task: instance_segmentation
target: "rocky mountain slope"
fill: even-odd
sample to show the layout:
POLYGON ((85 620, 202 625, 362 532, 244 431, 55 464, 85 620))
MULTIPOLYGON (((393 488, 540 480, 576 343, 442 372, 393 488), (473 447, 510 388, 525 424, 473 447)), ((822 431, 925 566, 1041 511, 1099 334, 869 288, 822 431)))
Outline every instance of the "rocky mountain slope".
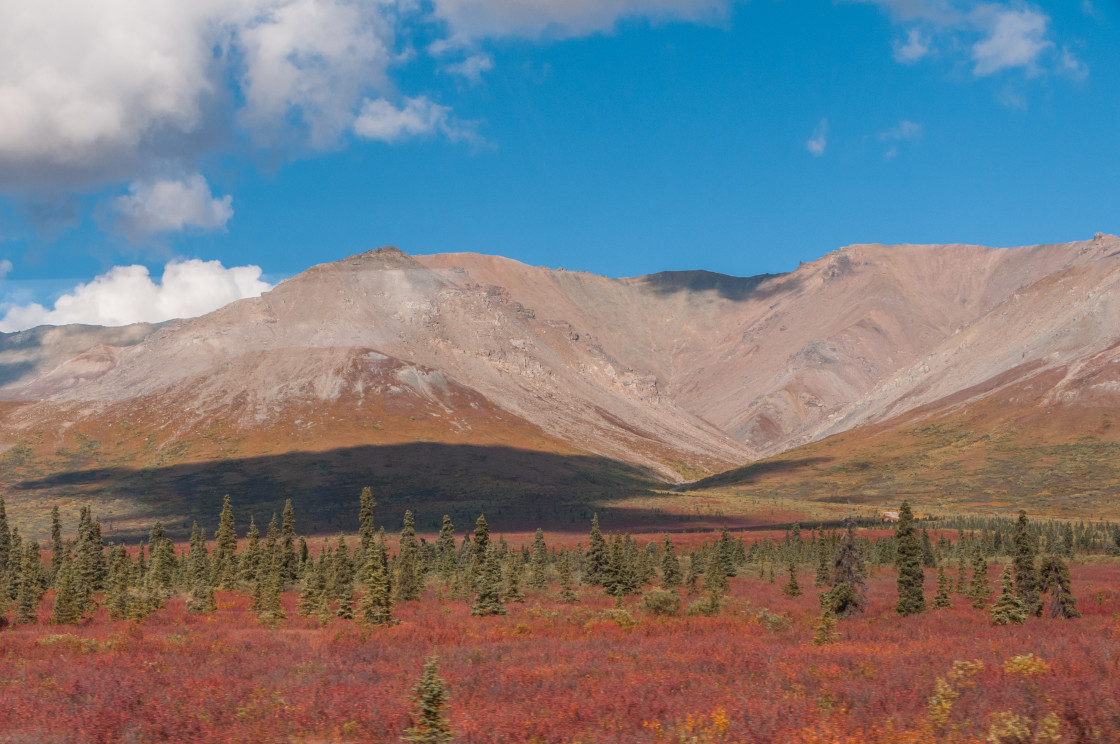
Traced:
POLYGON ((851 246, 783 275, 738 278, 702 272, 674 272, 624 279, 530 266, 499 257, 459 253, 411 257, 391 247, 311 268, 256 299, 239 301, 208 315, 158 327, 42 329, 0 337, 0 445, 9 479, 107 466, 139 468, 417 442, 504 447, 561 455, 590 455, 630 464, 663 480, 680 483, 842 432, 945 406, 964 406, 1018 385, 1046 385, 1029 405, 1116 408, 1120 305, 1113 294, 1120 277, 1120 238, 1099 236, 1087 242, 1005 249, 970 246, 851 246))

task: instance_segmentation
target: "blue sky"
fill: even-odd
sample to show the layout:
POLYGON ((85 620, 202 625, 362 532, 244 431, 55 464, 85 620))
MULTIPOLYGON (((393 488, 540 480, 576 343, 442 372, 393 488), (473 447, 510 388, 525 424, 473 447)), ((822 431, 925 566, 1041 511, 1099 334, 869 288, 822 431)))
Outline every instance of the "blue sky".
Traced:
POLYGON ((155 12, 137 13, 135 0, 88 0, 71 29, 29 7, 0 9, 0 64, 0 107, 18 115, 0 124, 0 282, 0 331, 43 322, 121 322, 201 311, 182 296, 214 282, 213 303, 259 292, 264 285, 253 272, 230 275, 233 267, 258 266, 268 282, 318 263, 391 243, 410 253, 473 251, 616 276, 694 267, 735 274, 787 271, 840 246, 860 242, 979 243, 1001 246, 1087 239, 1096 231, 1120 233, 1120 43, 1120 1, 1038 3, 961 0, 565 0, 164 0, 155 12), (159 284, 167 263, 178 266, 179 288, 159 284), (104 62, 106 37, 127 38, 104 62))

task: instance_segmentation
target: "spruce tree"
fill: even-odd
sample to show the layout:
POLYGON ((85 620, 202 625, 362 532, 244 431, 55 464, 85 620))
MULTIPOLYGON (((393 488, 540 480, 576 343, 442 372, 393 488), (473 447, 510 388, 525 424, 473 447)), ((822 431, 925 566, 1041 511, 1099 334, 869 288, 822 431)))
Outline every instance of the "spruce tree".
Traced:
POLYGON ((957 577, 955 590, 957 594, 964 596, 968 596, 968 566, 966 562, 966 557, 963 545, 958 541, 958 558, 957 577))
POLYGON ((13 600, 17 599, 21 582, 24 553, 21 536, 17 527, 11 526, 10 534, 9 554, 6 575, 6 581, 4 585, 0 586, 0 590, 6 593, 9 598, 13 600))
POLYGON ((131 616, 131 598, 130 585, 132 576, 132 566, 131 561, 124 546, 118 546, 112 554, 106 592, 105 601, 110 618, 116 620, 125 619, 131 616))
POLYGON ((190 592, 186 604, 187 611, 193 614, 208 614, 217 610, 214 589, 205 572, 198 572, 192 582, 190 592))
POLYGON ((472 606, 471 614, 477 616, 505 615, 506 611, 501 595, 502 585, 502 574, 497 551, 493 546, 489 546, 481 559, 481 567, 478 573, 477 583, 478 589, 474 604, 472 606))
POLYGON ((1020 511, 1014 534, 1014 572, 1015 590, 1022 601, 1028 615, 1041 615, 1042 608, 1037 585, 1037 570, 1035 564, 1035 542, 1029 530, 1029 524, 1025 511, 1020 511))
POLYGON ((716 547, 720 557, 720 564, 723 571, 727 577, 734 577, 737 573, 737 568, 735 562, 735 542, 731 537, 727 526, 723 525, 719 539, 716 547))
POLYGON ((938 565, 938 577, 937 592, 933 601, 933 607, 939 609, 952 607, 949 594, 950 590, 950 581, 946 573, 944 565, 938 565))
POLYGON ((822 587, 830 585, 831 579, 831 572, 832 562, 823 526, 822 524, 818 529, 817 550, 817 565, 814 577, 814 587, 822 587))
POLYGON ((978 549, 974 557, 972 578, 970 582, 967 596, 973 600, 972 605, 977 609, 984 609, 992 592, 988 578, 987 563, 982 550, 978 549))
POLYGON ((436 542, 436 553, 437 565, 440 581, 447 585, 453 580, 459 564, 455 541, 454 525, 449 515, 444 514, 442 518, 442 522, 440 532, 436 542))
POLYGON ((215 548, 212 555, 212 567, 211 582, 215 587, 228 590, 233 588, 233 584, 235 577, 234 555, 237 545, 237 540, 234 519, 230 497, 226 495, 223 501, 223 506, 219 519, 219 527, 215 534, 215 548))
POLYGON ((547 567, 548 553, 542 529, 538 528, 535 534, 532 549, 530 575, 528 583, 529 587, 537 591, 544 591, 547 587, 547 567))
POLYGON ((675 546, 670 538, 667 534, 664 536, 661 561, 662 584, 667 589, 671 589, 680 585, 682 580, 682 574, 680 565, 675 546))
POLYGON ((374 519, 374 511, 376 504, 370 487, 366 486, 362 490, 360 496, 359 527, 359 545, 364 561, 372 547, 376 535, 374 519))
POLYGON ((603 582, 603 576, 606 571, 608 559, 606 542, 601 533, 597 514, 594 514, 592 519, 588 551, 586 556, 583 574, 584 583, 594 586, 601 586, 603 582))
POLYGON ((413 601, 420 599, 422 586, 422 575, 419 563, 419 544, 416 537, 413 516, 410 510, 404 513, 403 525, 400 535, 398 555, 393 567, 394 579, 394 599, 398 601, 413 601))
POLYGON ((369 557, 369 566, 365 572, 369 576, 365 593, 359 603, 359 612, 362 622, 369 625, 390 625, 393 621, 393 606, 391 581, 381 548, 372 542, 369 557))
POLYGON ((1073 619, 1081 616, 1071 591, 1071 581, 1069 567, 1059 555, 1047 555, 1042 559, 1039 572, 1040 576, 1040 582, 1038 588, 1041 593, 1050 592, 1046 613, 1050 619, 1073 619))
POLYGON ((691 552, 689 559, 688 570, 685 576, 684 583, 688 594, 692 595, 697 594, 700 574, 699 567, 699 558, 696 552, 691 552))
POLYGON ((41 594, 38 584, 38 562, 36 544, 32 543, 24 549, 19 573, 18 592, 16 599, 16 623, 21 624, 32 624, 38 622, 38 610, 41 594))
POLYGON ((922 551, 921 544, 913 524, 913 516, 909 503, 904 501, 899 510, 899 523, 895 532, 898 600, 895 608, 898 613, 905 616, 918 614, 926 610, 923 588, 924 574, 922 568, 922 551))
POLYGON ((579 601, 574 591, 573 582, 573 576, 571 556, 568 550, 561 550, 557 558, 557 564, 558 580, 560 588, 560 593, 558 599, 561 603, 573 603, 579 601))
POLYGON ((797 568, 795 563, 791 560, 788 565, 789 577, 787 584, 782 587, 782 592, 787 595, 793 597, 797 597, 803 595, 797 579, 797 568))
MULTIPOLYGON (((52 506, 51 515, 51 554, 50 573, 52 586, 54 584, 61 566, 62 554, 64 547, 59 510, 57 504, 52 506)), ((4 538, 0 536, 0 541, 4 538)), ((5 565, 0 562, 0 566, 5 565)))
POLYGON ((510 553, 505 562, 504 594, 507 602, 524 603, 525 599, 520 587, 523 568, 523 562, 519 554, 514 553, 510 553))
POLYGON ((410 697, 414 704, 413 726, 407 729, 402 740, 419 744, 443 744, 452 740, 454 736, 443 710, 449 698, 446 682, 438 676, 438 657, 434 655, 426 660, 421 678, 413 688, 410 697))
POLYGON ((1023 600, 1013 588, 1012 569, 1010 565, 1005 567, 1001 577, 1001 593, 990 609, 991 620, 994 625, 1021 624, 1025 621, 1027 615, 1023 600))
POLYGON ((830 605, 834 614, 839 618, 847 617, 863 611, 867 605, 864 563, 855 534, 855 522, 849 517, 845 523, 845 533, 841 540, 833 565, 832 582, 834 590, 830 605), (846 589, 840 586, 845 585, 846 589))
POLYGON ((81 621, 83 617, 83 608, 80 597, 75 587, 75 573, 73 563, 68 549, 64 549, 61 556, 58 575, 56 583, 56 593, 52 615, 52 623, 57 624, 73 625, 81 621))
POLYGON ((11 550, 12 544, 11 529, 8 523, 4 498, 0 495, 0 595, 6 590, 6 584, 4 581, 8 574, 11 557, 11 550))
POLYGON ((251 514, 249 527, 246 537, 246 543, 245 548, 238 563, 239 579, 244 582, 255 585, 258 580, 262 562, 262 554, 263 550, 260 539, 260 532, 255 523, 255 516, 251 514))
POLYGON ((267 564, 262 567, 259 592, 258 615, 260 621, 268 625, 274 625, 287 617, 282 600, 281 587, 282 581, 281 574, 283 570, 282 558, 277 551, 270 554, 266 553, 267 564))
POLYGON ((921 532, 921 540, 922 562, 923 567, 928 568, 932 568, 936 566, 937 561, 929 535, 927 530, 923 528, 921 532))
POLYGON ((296 547, 297 534, 295 529, 294 512, 291 500, 287 498, 282 513, 282 521, 280 533, 280 552, 282 558, 281 575, 282 584, 286 586, 297 579, 299 564, 299 558, 296 547))

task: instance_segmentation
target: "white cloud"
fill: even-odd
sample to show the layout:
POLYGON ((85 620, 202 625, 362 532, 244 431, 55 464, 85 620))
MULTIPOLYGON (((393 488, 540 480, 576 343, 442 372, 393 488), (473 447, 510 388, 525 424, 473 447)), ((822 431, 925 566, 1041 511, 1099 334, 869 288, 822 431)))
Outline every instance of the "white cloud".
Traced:
POLYGON ((160 283, 153 282, 146 267, 138 265, 115 267, 86 284, 80 284, 58 299, 51 310, 37 303, 9 308, 0 321, 0 332, 12 332, 44 324, 59 325, 73 323, 114 326, 142 322, 153 322, 203 315, 238 299, 258 296, 272 287, 261 278, 261 268, 254 266, 225 268, 220 262, 193 259, 166 264, 160 283))
POLYGON ((920 29, 914 27, 908 31, 906 42, 896 41, 894 47, 894 60, 904 64, 914 64, 929 54, 931 50, 930 40, 923 35, 920 29))
POLYGON ((232 196, 214 197, 205 178, 198 173, 181 180, 136 181, 130 185, 129 194, 115 199, 113 205, 119 215, 114 221, 114 228, 134 239, 141 239, 156 233, 194 228, 204 230, 222 230, 233 215, 232 196))
POLYGON ((1057 47, 1052 38, 1051 20, 1048 15, 1024 2, 1007 3, 978 0, 849 0, 853 2, 872 3, 884 7, 898 23, 908 25, 906 41, 894 41, 894 57, 899 63, 912 64, 930 55, 935 48, 951 56, 955 51, 959 60, 966 54, 974 75, 984 77, 1003 71, 1019 69, 1032 76, 1042 70, 1053 69, 1066 73, 1065 60, 1057 54, 1057 47))
POLYGON ((976 11, 980 17, 991 16, 991 20, 981 23, 988 27, 987 36, 972 47, 972 58, 975 62, 974 73, 979 76, 986 76, 1005 69, 1032 66, 1041 54, 1054 44, 1046 39, 1050 19, 1046 15, 1032 10, 1013 10, 984 8, 976 11))
POLYGON ((826 118, 821 120, 810 139, 806 141, 805 148, 813 155, 817 157, 821 156, 825 153, 827 146, 828 122, 826 118))
POLYGON ((879 133, 876 137, 881 141, 901 141, 914 140, 921 137, 923 130, 921 125, 908 120, 902 120, 897 125, 879 133))
POLYGON ((1088 77, 1089 71, 1087 65, 1079 60, 1069 49, 1063 48, 1061 54, 1058 68, 1059 72, 1073 80, 1080 81, 1088 77))
POLYGON ((481 53, 470 56, 460 62, 449 64, 442 69, 451 74, 463 77, 473 84, 480 82, 483 73, 490 71, 494 66, 493 58, 488 54, 481 53))
POLYGON ((720 18, 726 13, 730 0, 434 0, 434 16, 448 24, 453 41, 468 43, 472 40, 505 36, 565 38, 612 30, 620 19, 630 17, 647 17, 657 20, 710 21, 720 18))
POLYGON ((461 136, 461 132, 450 122, 450 108, 436 104, 425 97, 407 98, 400 109, 384 98, 366 101, 353 125, 355 133, 362 138, 393 143, 407 138, 440 132, 454 140, 461 136))
POLYGON ((395 16, 406 3, 400 0, 53 0, 46 2, 2 2, 0 10, 0 192, 74 191, 149 175, 154 164, 171 161, 190 171, 199 154, 234 139, 231 123, 259 146, 330 147, 349 126, 363 97, 392 90, 387 70, 395 60, 395 16))
POLYGON ((13 268, 13 265, 10 260, 5 259, 0 261, 0 281, 2 281, 6 278, 7 274, 11 272, 13 268))

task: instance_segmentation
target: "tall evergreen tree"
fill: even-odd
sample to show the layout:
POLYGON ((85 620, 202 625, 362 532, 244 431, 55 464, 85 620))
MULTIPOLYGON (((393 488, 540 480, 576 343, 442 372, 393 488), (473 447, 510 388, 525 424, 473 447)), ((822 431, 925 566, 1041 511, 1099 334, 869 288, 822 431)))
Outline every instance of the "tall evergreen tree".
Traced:
POLYGON ((52 622, 56 624, 76 624, 81 621, 84 611, 80 597, 75 587, 75 575, 73 563, 68 549, 63 549, 60 560, 59 571, 56 583, 57 587, 52 616, 52 622))
POLYGON ((240 580, 250 584, 256 584, 259 577, 262 561, 262 549, 259 530, 255 523, 255 516, 251 515, 245 548, 238 563, 240 580))
POLYGON ((1025 621, 1027 614, 1023 601, 1013 587, 1011 566, 1006 566, 1001 576, 1001 591, 1000 595, 990 609, 990 613, 993 625, 1021 624, 1025 621))
POLYGON ((497 551, 493 546, 489 546, 481 559, 481 569, 478 573, 477 581, 478 589, 474 604, 470 614, 478 616, 505 615, 506 611, 501 594, 503 579, 497 551))
MULTIPOLYGON (((52 506, 51 515, 51 560, 50 567, 51 583, 54 584, 61 566, 62 554, 64 546, 60 516, 57 504, 52 506)), ((4 538, 0 536, 0 541, 4 538)))
POLYGON ((946 573, 944 565, 938 565, 938 575, 937 592, 933 601, 934 608, 940 609, 952 607, 949 594, 950 590, 950 581, 946 573))
POLYGON ((400 536, 398 557, 394 563, 394 599, 398 601, 413 601, 420 599, 422 587, 422 573, 419 558, 419 543, 416 537, 413 514, 409 509, 404 515, 403 524, 400 536))
POLYGON ((895 532, 898 600, 895 608, 898 613, 905 616, 922 613, 926 608, 923 588, 924 576, 922 568, 922 551, 921 544, 913 524, 913 516, 909 503, 904 501, 900 508, 898 525, 895 532))
POLYGON ((968 565, 966 561, 966 556, 963 544, 958 541, 958 559, 957 574, 955 590, 957 594, 964 596, 968 596, 968 565))
POLYGON ((723 571, 727 577, 733 577, 737 575, 737 570, 735 560, 735 542, 731 537, 727 526, 723 525, 717 545, 717 549, 720 557, 720 564, 723 571))
POLYGON ((782 591, 787 595, 793 597, 801 596, 803 593, 799 585, 797 577, 797 566, 795 562, 791 560, 788 565, 789 577, 787 584, 782 587, 782 591))
POLYGON ((110 618, 116 620, 125 619, 131 616, 131 596, 130 587, 132 575, 132 568, 131 561, 124 546, 119 546, 112 552, 105 601, 110 618))
POLYGON ((436 543, 436 556, 437 568, 440 580, 445 584, 451 583, 458 567, 458 558, 455 541, 454 525, 449 515, 444 514, 442 520, 441 528, 436 543))
POLYGON ((410 697, 414 704, 413 726, 407 729, 402 740, 419 744, 443 744, 452 740, 454 736, 443 710, 448 700, 447 683, 438 676, 438 657, 433 655, 426 660, 421 678, 413 688, 410 697))
POLYGON ((212 556, 212 569, 211 582, 216 587, 224 589, 232 589, 236 573, 234 554, 237 546, 237 538, 233 512, 230 497, 226 495, 223 501, 223 506, 219 518, 219 527, 215 534, 215 546, 212 556))
POLYGON ((935 567, 937 562, 932 543, 927 530, 923 528, 921 532, 921 545, 922 565, 926 568, 931 568, 935 567))
POLYGON ((558 580, 560 588, 559 601, 563 603, 573 603, 579 601, 574 591, 573 582, 571 554, 568 550, 561 550, 557 557, 557 564, 558 580))
POLYGON ((259 587, 258 616, 261 621, 268 625, 273 625, 285 619, 286 615, 282 600, 282 557, 277 550, 271 551, 266 551, 265 564, 260 572, 259 587))
POLYGON ((297 579, 299 563, 296 545, 297 536, 295 527, 294 512, 291 499, 286 499, 282 514, 282 522, 280 532, 280 552, 282 560, 281 573, 282 584, 286 585, 297 579))
POLYGON ((391 581, 382 550, 376 544, 371 543, 369 558, 369 566, 365 572, 369 576, 365 593, 359 603, 359 612, 362 622, 371 625, 390 625, 393 621, 393 606, 391 581))
POLYGON ((359 546, 362 553, 363 561, 372 547, 376 534, 374 519, 374 511, 376 504, 370 487, 366 486, 362 490, 360 496, 359 527, 359 546))
POLYGON ((20 624, 32 624, 38 622, 38 609, 41 598, 41 592, 38 585, 38 567, 37 547, 36 543, 30 543, 23 551, 19 574, 18 589, 16 599, 16 622, 20 624))
POLYGON ((992 592, 988 578, 987 563, 983 551, 978 549, 974 557, 972 575, 967 596, 973 600, 972 605, 977 609, 984 609, 992 592))
POLYGON ((4 592, 6 588, 4 581, 8 573, 8 569, 11 559, 11 550, 12 544, 11 529, 9 525, 6 513, 6 506, 3 496, 0 496, 0 593, 4 592))
POLYGON ((1022 601, 1028 615, 1041 615, 1042 608, 1037 585, 1037 570, 1035 564, 1035 542, 1029 530, 1029 524, 1025 511, 1020 511, 1013 538, 1014 550, 1014 574, 1015 590, 1022 601))
POLYGON ((1081 616, 1071 591, 1071 581, 1069 567, 1060 556, 1053 554, 1046 556, 1042 559, 1039 572, 1040 580, 1038 588, 1041 593, 1050 592, 1049 600, 1047 608, 1047 617, 1054 619, 1073 619, 1081 616))
POLYGON ((531 588, 537 591, 544 591, 547 587, 547 570, 548 552, 542 529, 538 528, 535 533, 532 550, 530 577, 528 583, 531 588))
POLYGON ((507 557, 505 563, 504 591, 505 601, 510 602, 523 603, 525 599, 520 587, 524 563, 519 553, 510 552, 507 557))
POLYGON ((592 518, 588 551, 586 556, 583 574, 584 583, 594 586, 601 586, 603 582, 603 576, 607 569, 608 556, 606 543, 600 530, 598 517, 595 513, 592 518))
POLYGON ((679 586, 683 578, 680 565, 675 546, 668 534, 665 534, 663 541, 661 563, 662 583, 665 588, 670 589, 679 586))
POLYGON ((817 565, 814 577, 814 587, 822 587, 830 585, 831 579, 831 567, 832 561, 823 526, 822 524, 818 529, 816 545, 817 553, 817 565))

